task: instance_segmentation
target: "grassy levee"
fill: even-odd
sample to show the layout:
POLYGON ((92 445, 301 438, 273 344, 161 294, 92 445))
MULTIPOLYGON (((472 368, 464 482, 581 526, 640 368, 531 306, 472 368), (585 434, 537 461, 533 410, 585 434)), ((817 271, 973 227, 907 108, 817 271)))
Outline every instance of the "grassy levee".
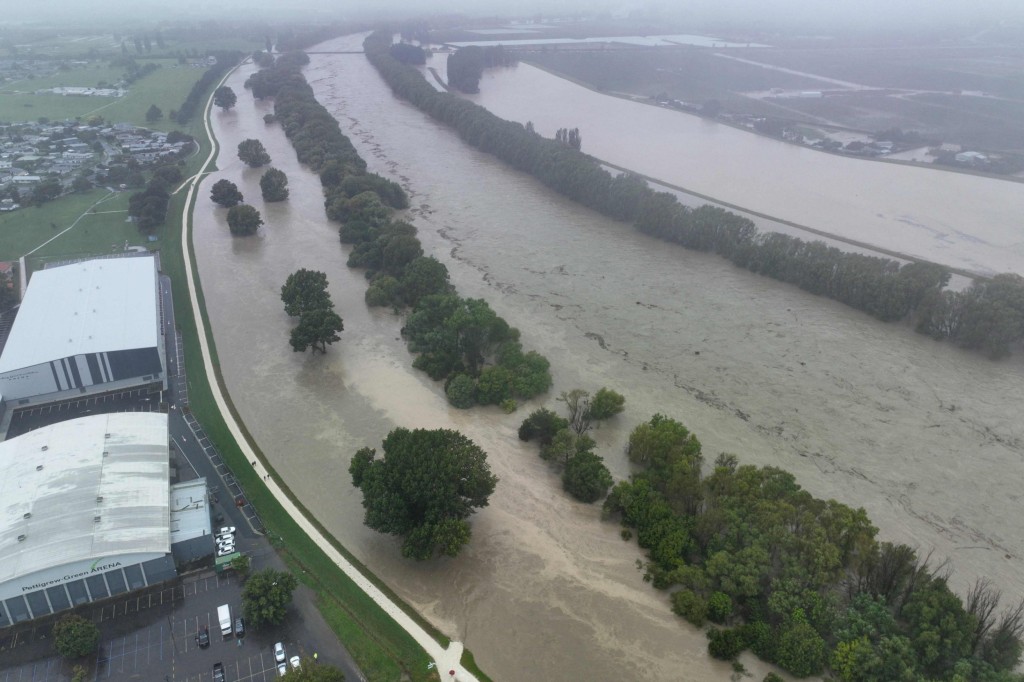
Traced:
MULTIPOLYGON (((415 640, 344 574, 288 514, 250 466, 219 412, 205 373, 197 370, 203 367, 197 328, 186 287, 186 267, 192 268, 205 329, 210 329, 196 262, 186 263, 180 247, 182 223, 176 220, 166 226, 162 251, 162 267, 172 280, 177 324, 182 334, 186 367, 190 369, 188 384, 190 405, 211 440, 219 450, 264 523, 279 552, 301 580, 317 592, 319 608, 326 620, 342 640, 370 680, 439 680, 438 672, 426 669, 430 658, 415 640)), ((231 412, 257 456, 288 496, 335 548, 439 642, 446 647, 450 640, 434 628, 351 555, 315 518, 275 472, 246 429, 224 386, 212 333, 208 339, 216 376, 231 412)), ((172 197, 168 215, 186 215, 189 221, 196 204, 207 199, 202 191, 194 194, 192 205, 185 214, 185 190, 172 197)), ((212 143, 197 129, 196 135, 202 149, 195 159, 205 159, 212 143)))
POLYGON ((494 681, 479 668, 471 651, 465 648, 460 660, 460 664, 467 670, 476 676, 479 682, 492 682, 494 681))

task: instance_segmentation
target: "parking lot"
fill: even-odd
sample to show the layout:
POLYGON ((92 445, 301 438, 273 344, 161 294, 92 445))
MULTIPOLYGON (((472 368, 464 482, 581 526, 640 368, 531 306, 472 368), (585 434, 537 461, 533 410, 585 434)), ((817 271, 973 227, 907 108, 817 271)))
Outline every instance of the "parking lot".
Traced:
MULTIPOLYGON (((233 619, 241 614, 241 585, 232 577, 212 573, 176 586, 102 604, 86 615, 99 625, 101 633, 98 657, 88 665, 88 680, 175 682, 211 682, 214 662, 223 664, 228 682, 267 682, 279 678, 273 651, 275 641, 284 641, 287 656, 312 656, 313 651, 288 636, 289 625, 262 633, 247 631, 243 638, 221 637, 217 613, 218 606, 228 603, 233 619), (198 632, 208 627, 211 642, 205 649, 198 646, 198 632)), ((0 682, 69 682, 72 666, 53 655, 26 663, 0 669, 0 682)), ((48 648, 48 631, 40 628, 13 633, 1 643, 4 651, 16 651, 24 647, 48 648)))

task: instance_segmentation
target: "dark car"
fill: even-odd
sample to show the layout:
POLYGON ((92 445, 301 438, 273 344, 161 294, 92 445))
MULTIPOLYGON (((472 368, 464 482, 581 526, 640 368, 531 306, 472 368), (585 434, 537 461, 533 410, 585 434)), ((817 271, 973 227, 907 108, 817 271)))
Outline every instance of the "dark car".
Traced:
POLYGON ((209 647, 210 643, 209 628, 204 626, 199 632, 196 639, 200 648, 205 648, 209 647))
POLYGON ((225 673, 224 668, 221 662, 218 662, 213 665, 213 682, 225 682, 225 673))
POLYGON ((235 619, 234 630, 236 638, 241 638, 245 636, 245 630, 244 621, 243 617, 239 617, 235 619))

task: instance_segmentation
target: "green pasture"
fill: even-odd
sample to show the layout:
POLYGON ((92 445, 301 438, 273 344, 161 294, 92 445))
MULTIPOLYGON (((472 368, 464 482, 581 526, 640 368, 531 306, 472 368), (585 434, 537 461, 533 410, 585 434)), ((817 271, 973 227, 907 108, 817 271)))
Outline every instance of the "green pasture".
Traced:
POLYGON ((93 205, 111 193, 104 189, 95 189, 86 193, 70 195, 47 203, 40 207, 28 207, 0 215, 0 260, 13 260, 32 251, 60 233, 81 217, 75 228, 64 234, 35 254, 41 256, 105 253, 122 248, 127 240, 130 246, 148 244, 132 223, 126 222, 128 192, 116 194, 95 205, 95 212, 91 212, 93 205))
MULTIPOLYGON (((48 94, 42 95, 4 92, 0 98, 0 120, 15 122, 36 120, 42 116, 52 120, 99 115, 111 123, 126 122, 149 128, 168 131, 180 127, 168 119, 171 110, 176 110, 182 103, 193 85, 205 73, 205 68, 178 65, 177 60, 159 60, 163 67, 129 85, 128 94, 120 98, 67 96, 48 94), (153 103, 162 110, 164 117, 155 123, 146 122, 145 114, 153 103)), ((72 74, 79 80, 93 74, 116 72, 115 81, 123 73, 123 69, 86 71, 61 72, 66 78, 62 84, 69 86, 81 85, 94 86, 99 79, 84 82, 70 82, 72 74)), ((16 90, 25 89, 25 83, 33 83, 32 88, 55 86, 37 85, 47 79, 37 79, 32 81, 22 81, 12 87, 16 90)))
POLYGON ((55 87, 97 87, 100 82, 105 82, 109 87, 121 79, 125 72, 124 67, 110 67, 107 62, 98 61, 87 65, 72 66, 66 70, 60 70, 49 76, 40 76, 13 81, 6 83, 0 87, 0 92, 6 97, 8 93, 31 93, 37 90, 55 87))

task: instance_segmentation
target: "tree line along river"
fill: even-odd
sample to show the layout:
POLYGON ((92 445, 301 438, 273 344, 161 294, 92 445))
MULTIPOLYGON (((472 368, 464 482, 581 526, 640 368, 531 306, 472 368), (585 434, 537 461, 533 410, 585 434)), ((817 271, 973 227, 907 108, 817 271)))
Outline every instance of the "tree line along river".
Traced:
MULTIPOLYGON (((1024 532, 1011 519, 1020 499, 1013 483, 1021 471, 1022 447, 1016 409, 1024 394, 1020 359, 997 364, 733 267, 722 260, 661 243, 572 203, 462 143, 458 137, 393 96, 362 55, 314 55, 305 76, 371 167, 407 188, 423 248, 446 264, 461 294, 482 297, 523 333, 524 342, 551 359, 556 389, 510 416, 494 408, 459 411, 448 406, 440 386, 415 370, 398 332, 402 322, 387 311, 365 307, 363 273, 347 269, 335 226, 326 221, 318 178, 300 167, 281 130, 262 121, 274 104, 252 101, 242 85, 252 67, 242 68, 226 83, 241 95, 233 112, 214 112, 214 130, 223 148, 219 170, 203 184, 231 178, 268 223, 254 239, 231 239, 221 210, 201 199, 195 214, 195 241, 203 289, 228 390, 251 433, 290 487, 342 543, 441 629, 464 642, 494 679, 727 679, 731 669, 706 657, 706 639, 670 613, 665 596, 644 583, 635 563, 642 553, 592 506, 576 503, 561 492, 556 474, 514 435, 521 418, 541 403, 557 409, 556 391, 606 385, 627 395, 627 411, 596 432, 600 452, 618 479, 630 473, 623 449, 630 428, 658 411, 679 419, 696 431, 710 460, 720 451, 735 452, 743 463, 774 464, 792 471, 813 494, 865 507, 884 537, 951 557, 959 589, 978 574, 988 575, 1009 594, 1024 593, 1020 557, 1024 532), (483 447, 500 482, 489 506, 474 517, 473 541, 459 558, 416 564, 401 559, 397 542, 363 527, 359 492, 350 485, 347 462, 358 447, 374 445, 395 426, 459 429, 483 447), (279 293, 286 276, 302 266, 324 271, 345 326, 341 341, 321 357, 292 353, 279 293), (260 169, 247 169, 233 155, 240 139, 258 137, 291 182, 288 202, 264 205, 258 198, 260 169)), ((363 36, 349 36, 317 46, 321 50, 344 50, 361 44, 363 36)))

